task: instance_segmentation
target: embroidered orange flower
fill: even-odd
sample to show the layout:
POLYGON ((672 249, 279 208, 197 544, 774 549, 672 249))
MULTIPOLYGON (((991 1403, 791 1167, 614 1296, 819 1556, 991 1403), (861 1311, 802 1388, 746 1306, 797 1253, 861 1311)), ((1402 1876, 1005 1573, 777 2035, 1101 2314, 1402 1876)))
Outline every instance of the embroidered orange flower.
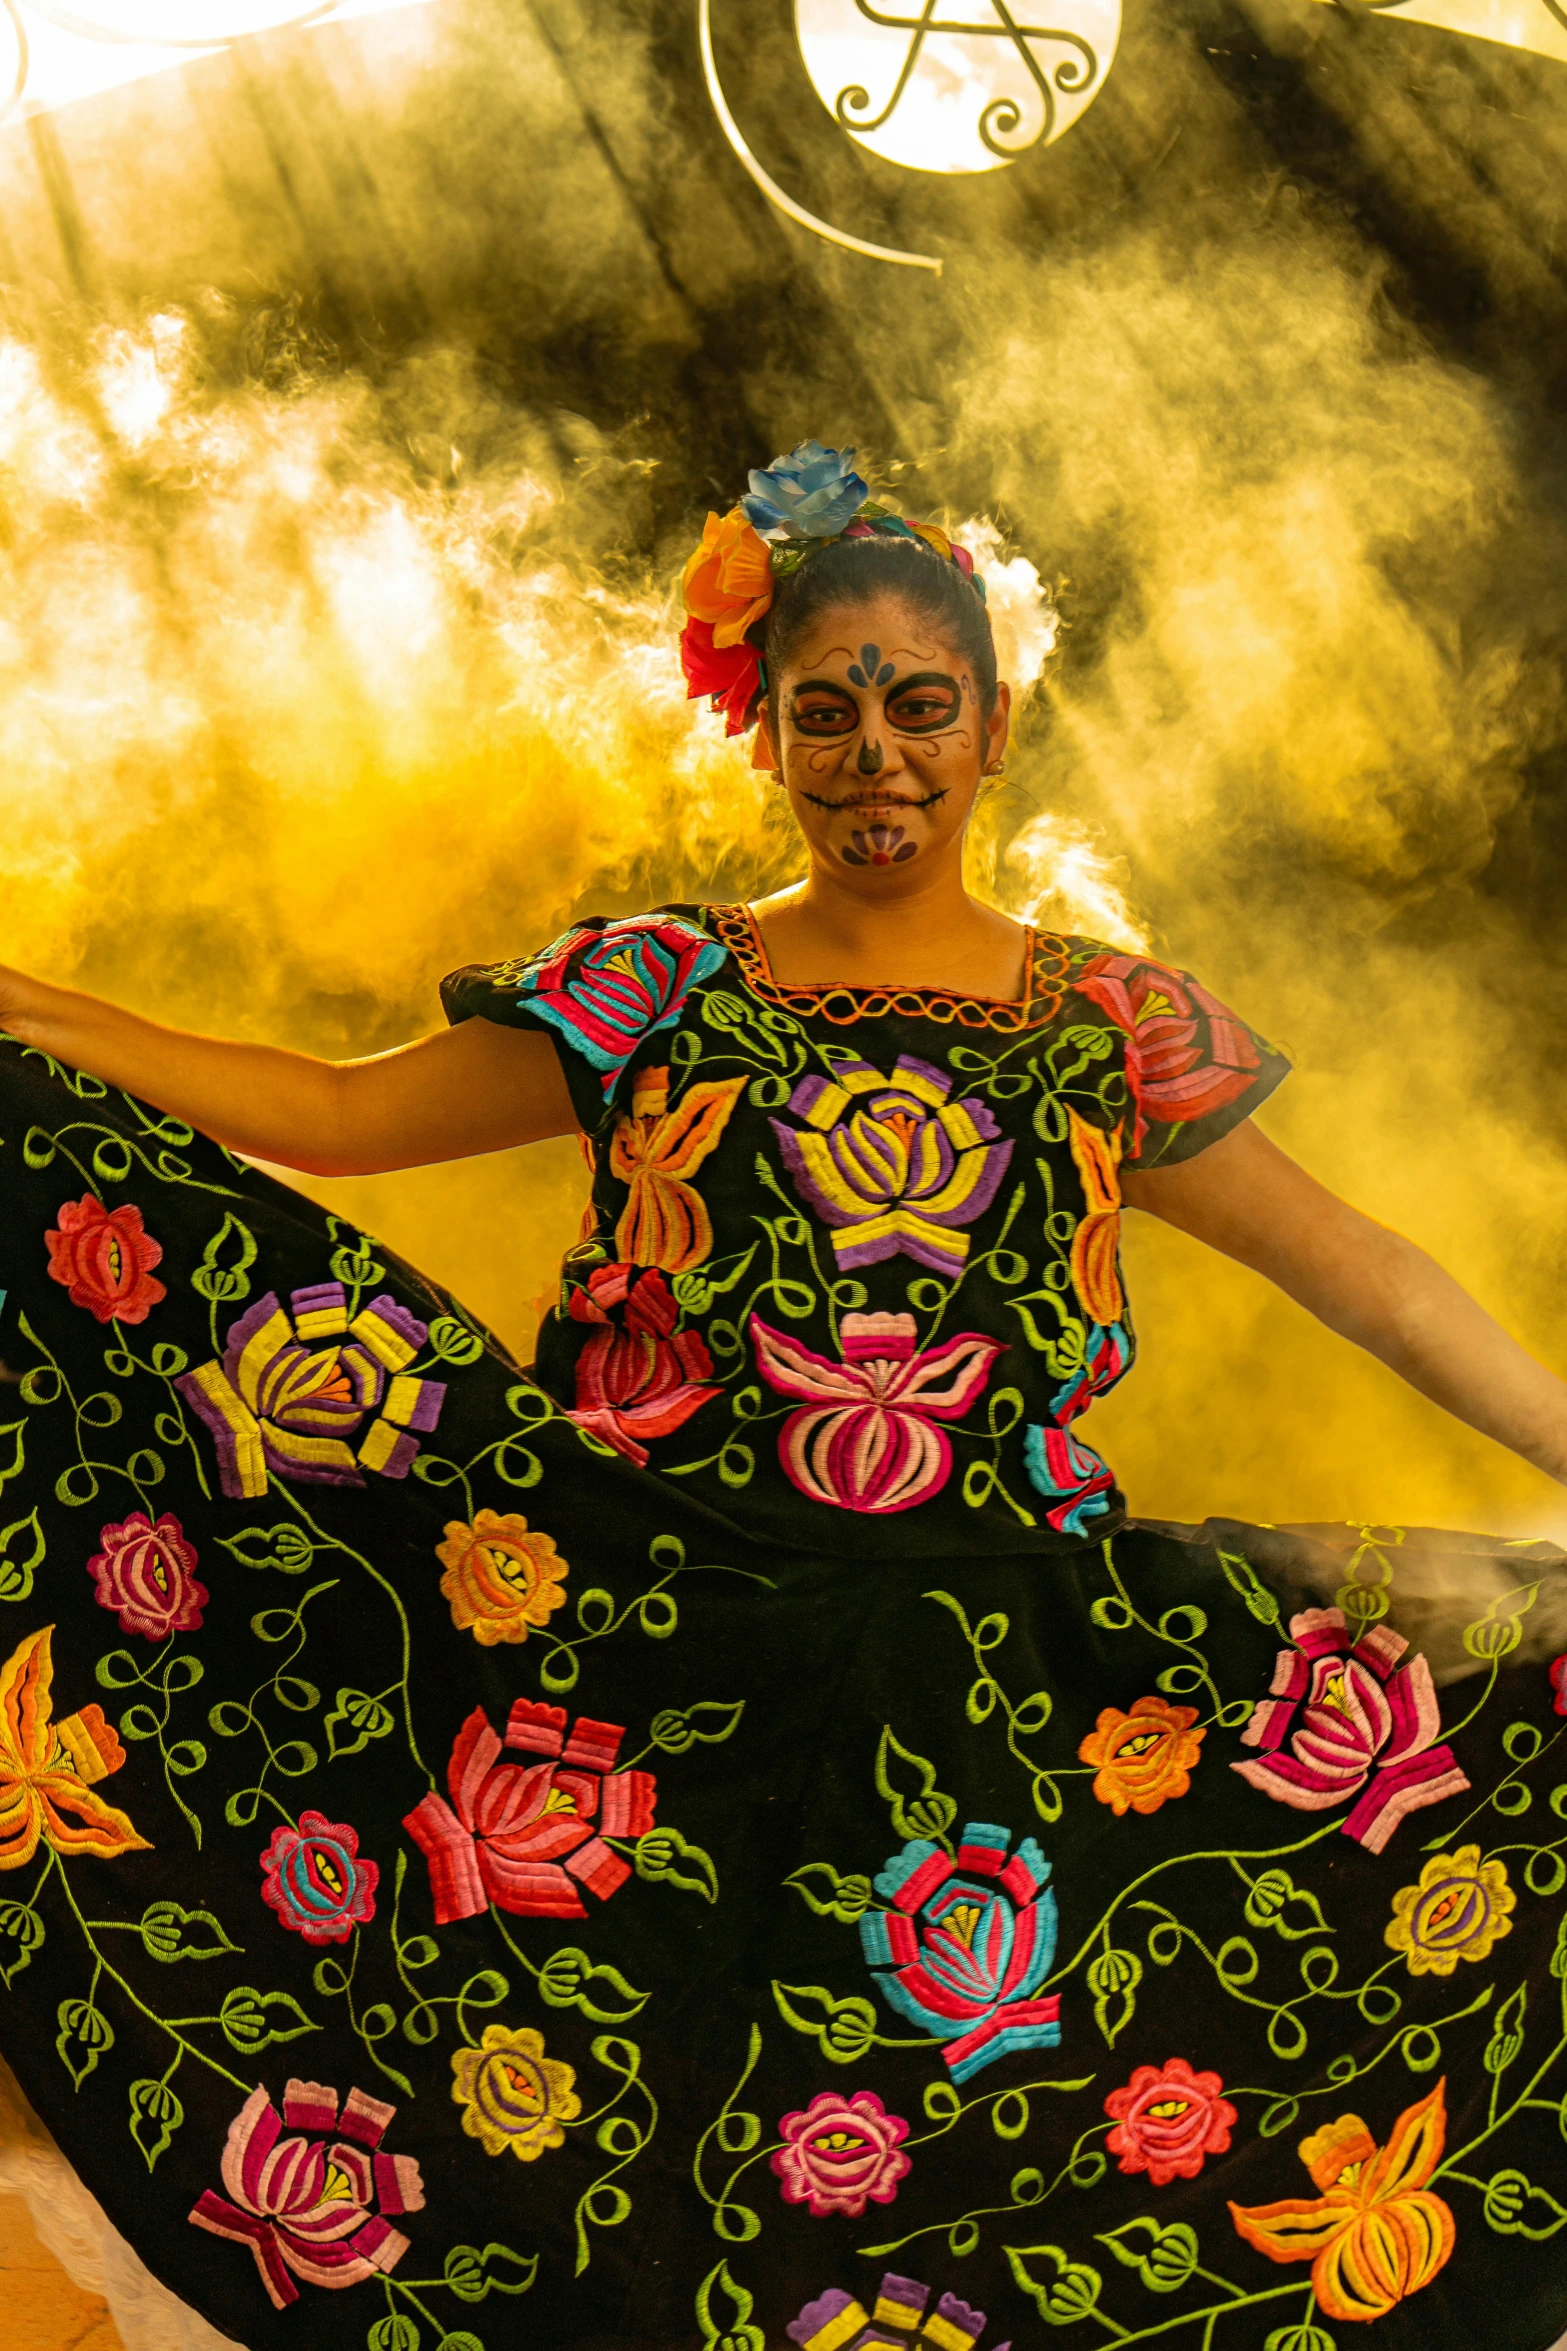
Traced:
POLYGON ((1286 2199, 1258 2208, 1229 2207, 1236 2229, 1245 2241, 1277 2263, 1311 2259, 1311 2283, 1323 2315, 1342 2321, 1373 2321, 1431 2282, 1453 2253, 1456 2231, 1451 2209, 1426 2187, 1440 2157, 1445 2139, 1445 2081, 1397 2118, 1385 2148, 1378 2149, 1363 2119, 1346 2114, 1301 2142, 1298 2152, 1321 2193, 1316 2199, 1286 2199))
POLYGON ((1120 1130, 1104 1133, 1067 1106, 1069 1148, 1085 1192, 1085 1213, 1073 1236, 1070 1260, 1071 1283, 1089 1320, 1106 1326, 1118 1321, 1125 1310, 1118 1265, 1121 1196, 1118 1175, 1121 1146, 1120 1130))
POLYGON ((682 595, 687 610, 695 619, 712 624, 714 648, 734 647, 743 639, 748 628, 767 613, 773 600, 773 577, 769 547, 737 507, 724 516, 708 513, 701 543, 688 559, 682 574, 682 595))
POLYGON ((471 1631, 482 1646, 526 1641, 530 1629, 542 1627, 567 1598, 560 1587, 569 1570, 549 1535, 529 1529, 527 1519, 517 1512, 500 1515, 487 1508, 478 1511, 473 1522, 448 1522, 437 1555, 445 1567, 440 1589, 449 1602, 456 1629, 471 1631))
POLYGON ((52 1719, 52 1627, 45 1626, 23 1641, 0 1669, 0 1870, 21 1868, 32 1860, 41 1839, 63 1855, 88 1854, 109 1860, 134 1849, 152 1849, 124 1814, 93 1793, 93 1785, 125 1762, 123 1746, 96 1703, 56 1723, 52 1719))
POLYGON ((664 1066, 640 1070, 633 1080, 631 1112, 618 1121, 611 1147, 610 1172, 629 1187, 630 1197, 616 1228, 616 1248, 620 1262, 659 1268, 672 1275, 702 1264, 712 1249, 713 1233, 707 1206, 689 1179, 719 1142, 745 1080, 745 1076, 688 1085, 673 1111, 669 1106, 669 1068, 664 1066))
POLYGON ((1157 1811, 1167 1800, 1186 1795, 1190 1786, 1189 1772, 1199 1762, 1204 1730, 1192 1728, 1198 1711, 1152 1695, 1139 1698, 1128 1713, 1114 1707, 1101 1710, 1094 1730, 1079 1744, 1079 1760, 1097 1766, 1092 1793, 1120 1817, 1130 1809, 1143 1816, 1157 1811))

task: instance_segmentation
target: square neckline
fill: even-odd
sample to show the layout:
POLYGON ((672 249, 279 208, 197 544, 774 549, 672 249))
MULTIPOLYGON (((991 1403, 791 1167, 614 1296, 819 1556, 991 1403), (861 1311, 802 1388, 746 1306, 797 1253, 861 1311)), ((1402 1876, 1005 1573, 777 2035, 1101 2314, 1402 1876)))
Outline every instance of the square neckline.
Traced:
POLYGON ((1040 936, 1032 923, 1023 923, 1024 951, 1023 995, 1000 996, 914 983, 857 983, 845 981, 783 982, 775 974, 761 929, 749 901, 705 907, 721 928, 731 933, 724 941, 737 955, 753 984, 781 1003, 804 997, 827 999, 865 997, 878 999, 886 1008, 901 1007, 911 999, 929 1000, 954 1007, 971 1005, 989 1012, 1017 1014, 1019 1026, 1025 1025, 1036 1000, 1035 971, 1040 936), (737 920, 744 928, 744 949, 733 934, 737 920))

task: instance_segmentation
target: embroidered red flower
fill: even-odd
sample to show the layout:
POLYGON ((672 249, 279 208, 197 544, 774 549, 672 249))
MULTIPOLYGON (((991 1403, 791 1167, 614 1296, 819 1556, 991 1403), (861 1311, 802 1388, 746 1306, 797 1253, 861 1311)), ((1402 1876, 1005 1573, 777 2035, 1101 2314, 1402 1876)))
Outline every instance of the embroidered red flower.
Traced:
POLYGON ((165 1513, 154 1523, 138 1511, 121 1523, 104 1526, 99 1533, 102 1549, 85 1563, 96 1584, 98 1605, 117 1613, 121 1630, 159 1642, 171 1633, 199 1629, 209 1593, 196 1577, 197 1553, 177 1518, 165 1513))
POLYGON ((580 1716, 568 1734, 566 1709, 519 1698, 510 1709, 505 1746, 537 1759, 523 1763, 502 1760, 503 1747, 481 1707, 473 1710, 458 1735, 447 1772, 451 1804, 432 1792, 403 1821, 429 1865, 437 1924, 479 1915, 490 1904, 521 1916, 586 1917, 580 1885, 607 1901, 632 1872, 605 1838, 638 1838, 654 1825, 657 1785, 652 1773, 614 1768, 625 1729, 580 1716))
POLYGON ((849 2096, 828 2090, 815 2097, 807 2109, 784 2115, 778 2127, 784 2144, 770 2156, 770 2167, 779 2178, 784 2202, 805 2203, 814 2218, 836 2213, 858 2219, 869 2203, 886 2204, 895 2200, 898 2184, 911 2167, 910 2158, 900 2150, 910 2128, 903 2118, 887 2113, 879 2096, 866 2090, 849 2096))
POLYGON ((1552 1661, 1549 1671, 1551 1686, 1554 1692, 1554 1708, 1558 1714, 1567 1716, 1567 1652, 1552 1661))
POLYGON ((301 1815, 297 1827, 279 1824, 260 1858, 263 1875, 262 1896, 284 1926, 314 1945, 347 1940, 356 1925, 367 1924, 374 1916, 379 1869, 375 1861, 358 1859, 358 1833, 351 1825, 330 1822, 320 1812, 308 1810, 301 1815))
POLYGON ((1103 955, 1090 962, 1074 981, 1078 991, 1097 1004, 1126 1035, 1126 1075, 1137 1111, 1130 1158, 1140 1155, 1149 1122, 1175 1124, 1198 1119, 1231 1103, 1248 1090, 1261 1064, 1249 1032, 1221 1003, 1198 984, 1157 963, 1127 955, 1103 955), (1208 1033, 1206 1052, 1199 1040, 1198 1012, 1206 1017, 1208 1033))
POLYGON ((1111 2093, 1103 2103, 1115 2126, 1106 2136, 1106 2149, 1119 2158, 1119 2169, 1126 2174, 1148 2173, 1152 2186, 1163 2187, 1176 2178, 1193 2179, 1201 2172, 1208 2155, 1227 2151, 1238 2111, 1220 2096, 1223 2084, 1217 2072, 1195 2072, 1186 2060, 1176 2057, 1160 2068, 1138 2066, 1125 2086, 1111 2093))
POLYGON ((571 1319, 596 1325, 575 1368, 576 1407, 568 1416, 639 1466, 647 1465, 647 1442, 674 1432, 720 1390, 708 1382, 714 1367, 706 1343, 696 1331, 678 1331, 679 1310, 663 1272, 615 1263, 593 1269, 586 1289, 572 1292, 571 1319))
POLYGON ((166 1298, 166 1288, 151 1273, 164 1256, 161 1244, 146 1233, 140 1208, 128 1203, 110 1211, 92 1194, 60 1206, 58 1228, 46 1231, 50 1277, 67 1287, 71 1302, 89 1310, 101 1324, 116 1320, 133 1325, 144 1321, 151 1307, 166 1298))

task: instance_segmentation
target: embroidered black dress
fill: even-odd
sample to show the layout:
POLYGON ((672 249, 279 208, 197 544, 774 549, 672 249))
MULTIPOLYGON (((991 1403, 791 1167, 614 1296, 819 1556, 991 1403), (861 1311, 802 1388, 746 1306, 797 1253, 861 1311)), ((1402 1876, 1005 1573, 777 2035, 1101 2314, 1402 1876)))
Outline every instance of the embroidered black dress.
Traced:
POLYGON ((1567 1695, 1525 1638, 1553 1548, 1390 1530, 1133 1524, 1079 1420, 1135 1352, 1117 1256, 1119 1174, 1199 1153, 1266 1098, 1285 1063, 1187 975, 1077 939, 1033 938, 1022 1001, 776 984, 744 909, 685 907, 576 929, 541 955, 447 981, 448 1013, 548 1028, 594 1148, 594 1213, 528 1371, 411 1268, 178 1124, 10 1042, 0 1053, 0 2046, 85 2181, 160 2278, 253 2349, 759 2351, 1001 2351, 1057 2328, 1192 2351, 1329 2351, 1369 2324, 1379 2346, 1544 2351, 1567 2323, 1567 1695), (1445 1548, 1477 1597, 1445 1686, 1395 1629, 1409 1561, 1445 1548))

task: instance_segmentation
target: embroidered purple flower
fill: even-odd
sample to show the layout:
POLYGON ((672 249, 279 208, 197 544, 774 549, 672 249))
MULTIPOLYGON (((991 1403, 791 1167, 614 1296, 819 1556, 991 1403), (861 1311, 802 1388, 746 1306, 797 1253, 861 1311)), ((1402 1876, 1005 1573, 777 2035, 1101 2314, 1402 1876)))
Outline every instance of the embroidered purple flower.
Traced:
POLYGON ((174 1382, 215 1438, 223 1493, 233 1499, 253 1499, 267 1492, 269 1471, 294 1481, 359 1487, 366 1469, 397 1480, 406 1477, 420 1447, 417 1436, 437 1426, 446 1385, 415 1376, 407 1370, 428 1338, 428 1327, 387 1295, 378 1296, 349 1322, 347 1291, 336 1281, 294 1290, 289 1318, 274 1291, 266 1294, 228 1329, 225 1354, 174 1382), (361 1435, 362 1424, 379 1406, 379 1415, 361 1435))
POLYGON ((887 2204, 895 2200, 898 2184, 911 2167, 910 2158, 900 2150, 910 2128, 903 2118, 888 2114, 876 2093, 864 2091, 849 2096, 829 2091, 816 2096, 807 2109, 784 2115, 778 2127, 785 2143, 770 2157, 770 2167, 780 2179, 783 2201, 806 2204, 813 2218, 838 2213, 858 2219, 868 2203, 887 2204))
MULTIPOLYGON (((835 2287, 805 2306, 785 2330, 788 2339, 804 2351, 879 2351, 896 2343, 910 2351, 973 2351, 984 2331, 988 2318, 949 2292, 943 2295, 933 2311, 928 2309, 932 2288, 889 2272, 882 2277, 877 2301, 869 2313, 849 2292, 835 2287)), ((1010 2343, 1001 2343, 994 2351, 1011 2351, 1010 2343)))
POLYGON ((1288 1631, 1295 1646, 1279 1653, 1268 1696, 1257 1703, 1241 1743, 1263 1749, 1262 1758, 1230 1766, 1265 1794, 1300 1810, 1326 1809, 1360 1795, 1342 1825, 1344 1833, 1373 1852, 1381 1852, 1405 1815, 1470 1788, 1447 1745, 1437 1743, 1442 1721, 1428 1663, 1420 1654, 1400 1665, 1408 1642, 1381 1623, 1352 1643, 1341 1610, 1312 1608, 1292 1617, 1288 1631))
POLYGON ((1090 1521, 1108 1511, 1115 1476, 1096 1450, 1070 1432, 1070 1424, 1126 1374, 1134 1353, 1129 1332, 1119 1324, 1089 1326, 1083 1365, 1057 1391, 1050 1404, 1054 1424, 1029 1424, 1024 1431, 1024 1462, 1032 1486, 1048 1500, 1047 1521, 1057 1532, 1085 1535, 1090 1521))
POLYGON ((853 469, 855 449, 834 450, 813 439, 799 443, 790 453, 775 458, 770 468, 749 471, 750 494, 739 503, 746 520, 764 537, 775 540, 832 538, 842 533, 868 498, 868 485, 853 469))
POLYGON ((309 1809, 301 1814, 297 1828, 279 1824, 260 1858, 263 1875, 262 1896, 284 1926, 314 1945, 343 1941, 374 1916, 379 1869, 374 1861, 358 1859, 358 1833, 351 1825, 330 1822, 320 1813, 309 1809))
POLYGON ((600 1072, 606 1100, 632 1051, 647 1037, 677 1024, 690 989, 723 965, 728 951, 699 928, 679 916, 647 914, 607 923, 601 930, 579 925, 520 969, 519 999, 560 1034, 600 1072))
POLYGON ((970 1247, 968 1227, 990 1206, 1011 1158, 1012 1142, 1000 1138, 995 1116, 977 1097, 949 1102, 953 1079, 928 1063, 905 1053, 886 1078, 861 1059, 839 1061, 835 1081, 812 1075, 796 1086, 787 1107, 806 1124, 802 1130, 771 1120, 787 1168, 802 1200, 832 1229, 834 1254, 841 1269, 849 1269, 904 1254, 946 1278, 962 1270, 970 1247))
POLYGON ((196 1577, 197 1553, 177 1518, 163 1513, 154 1523, 138 1511, 123 1522, 104 1526, 99 1534, 102 1548, 85 1563, 95 1582, 98 1605, 117 1613, 121 1630, 159 1642, 171 1633, 199 1629, 209 1594, 196 1577))
POLYGON ((295 2280, 340 2290, 396 2267, 409 2242, 388 2220, 422 2209, 425 2198, 417 2159, 380 2153, 380 2144, 397 2109, 352 2088, 340 2111, 337 2091, 296 2077, 286 2084, 281 2120, 263 2087, 254 2091, 229 2127, 221 2168, 227 2198, 206 2189, 188 2216, 193 2225, 251 2248, 268 2297, 279 2311, 299 2298, 295 2280))
POLYGON ((915 1507, 944 1486, 951 1471, 951 1444, 940 1422, 959 1418, 981 1394, 1002 1343, 971 1332, 958 1334, 923 1353, 915 1353, 917 1325, 910 1314, 847 1314, 839 1324, 844 1361, 834 1364, 753 1316, 750 1327, 760 1373, 777 1392, 805 1399, 805 1408, 788 1415, 779 1434, 779 1458, 793 1485, 808 1498, 851 1510, 883 1514, 915 1507))
POLYGON ((865 1958, 887 2003, 922 2029, 945 2037, 942 2054, 952 2078, 960 2083, 1000 2057, 1022 2049, 1056 2047, 1060 2039, 1057 1995, 1037 1996, 1053 1960, 1057 1933, 1056 1901, 1048 1883, 1050 1868, 1035 1840, 1026 1837, 1008 1860, 1009 1831, 989 1823, 969 1822, 955 1859, 927 1839, 910 1840, 875 1879, 875 1890, 891 1907, 864 1913, 858 1924, 865 1958))

